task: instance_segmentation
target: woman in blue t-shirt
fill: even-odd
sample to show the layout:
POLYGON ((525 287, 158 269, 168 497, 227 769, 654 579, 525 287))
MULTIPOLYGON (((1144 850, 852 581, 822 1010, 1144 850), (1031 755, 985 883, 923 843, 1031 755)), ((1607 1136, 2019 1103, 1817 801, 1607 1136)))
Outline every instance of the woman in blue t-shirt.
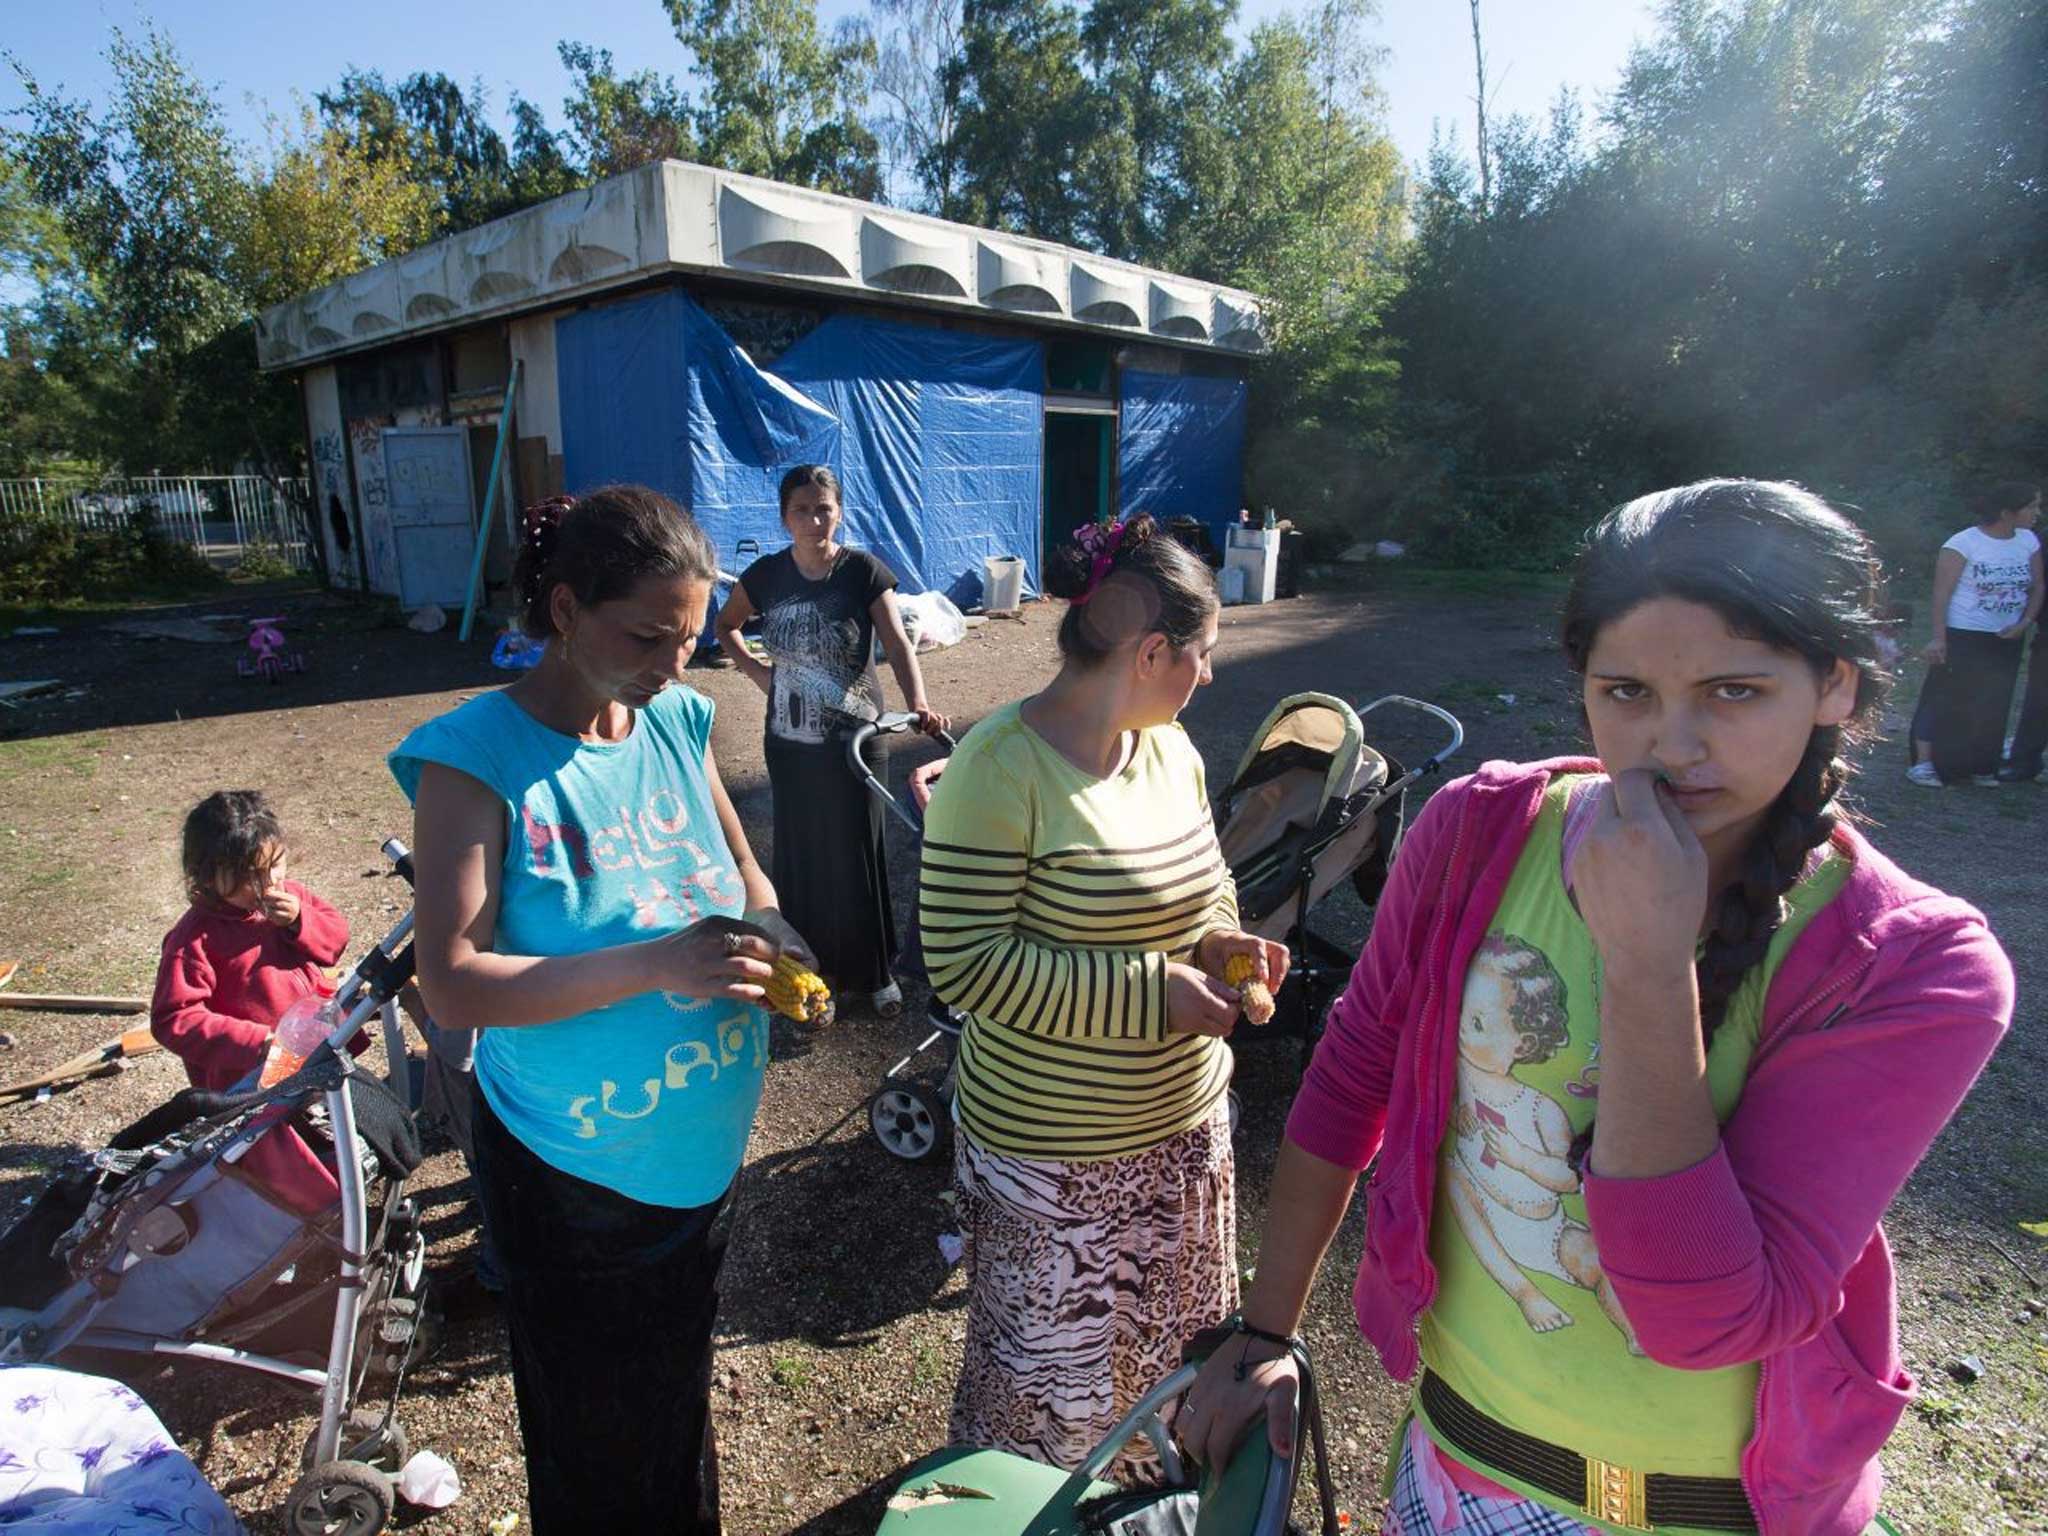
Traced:
POLYGON ((541 664, 507 689, 485 693, 416 729, 391 756, 392 771, 415 804, 417 951, 421 985, 440 1025, 477 1031, 473 1151, 483 1212, 505 1272, 505 1300, 534 1531, 716 1532, 716 1462, 708 1405, 711 1347, 730 1193, 761 1092, 770 1031, 759 1001, 779 949, 809 952, 783 919, 716 768, 709 741, 714 706, 679 682, 704 621, 715 567, 711 545, 686 512, 644 487, 612 487, 530 510, 515 573, 525 630, 549 642, 541 664))

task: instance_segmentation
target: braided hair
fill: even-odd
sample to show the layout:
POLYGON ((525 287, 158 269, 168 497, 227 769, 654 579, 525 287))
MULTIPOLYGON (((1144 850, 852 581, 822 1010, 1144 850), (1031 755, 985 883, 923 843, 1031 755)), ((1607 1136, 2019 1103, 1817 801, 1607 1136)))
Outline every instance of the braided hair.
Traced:
POLYGON ((1154 518, 1142 513, 1109 525, 1087 525, 1047 554, 1043 582, 1047 594, 1069 602, 1057 635, 1061 655, 1086 667, 1099 664, 1126 642, 1157 631, 1178 650, 1197 640, 1220 605, 1214 575, 1197 556, 1171 536, 1164 536, 1154 518))
POLYGON ((566 584, 580 605, 593 606, 624 596, 645 576, 664 576, 713 581, 717 564, 710 541, 690 514, 667 497, 643 486, 620 485, 601 488, 582 497, 558 496, 529 507, 522 517, 522 536, 513 574, 523 630, 534 639, 547 639, 559 633, 550 608, 554 587, 566 584))
MULTIPOLYGON (((1762 961, 1784 918, 1784 898, 1804 875, 1812 852, 1828 842, 1845 814, 1837 801, 1851 773, 1842 751, 1869 727, 1888 683, 1878 645, 1885 613, 1880 565, 1867 535, 1820 497, 1790 483, 1713 479, 1639 498, 1612 512, 1589 532, 1563 611, 1562 643, 1571 667, 1582 674, 1600 630, 1649 600, 1674 597, 1713 609, 1738 634, 1804 658, 1820 676, 1846 660, 1858 669, 1857 692, 1845 725, 1816 727, 1795 770, 1767 810, 1744 858, 1739 878, 1710 897, 1711 920, 1696 965, 1703 1047, 1710 1044, 1744 978, 1762 961)), ((1581 1168, 1593 1135, 1589 1124, 1568 1154, 1573 1168, 1581 1168)))

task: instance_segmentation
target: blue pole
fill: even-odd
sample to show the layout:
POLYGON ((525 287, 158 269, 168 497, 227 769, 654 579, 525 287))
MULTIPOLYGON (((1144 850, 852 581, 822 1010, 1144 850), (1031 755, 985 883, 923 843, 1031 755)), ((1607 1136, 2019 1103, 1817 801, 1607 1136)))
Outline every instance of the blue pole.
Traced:
POLYGON ((464 612, 458 636, 459 642, 467 642, 471 635, 480 594, 482 571, 489 539, 493 514, 501 480, 502 463, 512 420, 513 399, 520 378, 522 360, 514 358, 505 393, 484 505, 479 523, 466 596, 464 612))

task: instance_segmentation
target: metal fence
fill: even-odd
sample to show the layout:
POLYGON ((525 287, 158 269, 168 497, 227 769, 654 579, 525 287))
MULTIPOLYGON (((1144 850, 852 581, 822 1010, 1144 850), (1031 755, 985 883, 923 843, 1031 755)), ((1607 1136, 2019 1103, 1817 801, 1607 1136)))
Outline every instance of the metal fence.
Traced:
POLYGON ((300 571, 314 568, 303 512, 310 498, 305 480, 274 481, 262 476, 175 476, 101 480, 0 479, 0 527, 48 519, 63 521, 87 530, 114 531, 129 526, 136 513, 148 513, 164 536, 187 543, 214 564, 232 568, 254 547, 265 549, 300 571))

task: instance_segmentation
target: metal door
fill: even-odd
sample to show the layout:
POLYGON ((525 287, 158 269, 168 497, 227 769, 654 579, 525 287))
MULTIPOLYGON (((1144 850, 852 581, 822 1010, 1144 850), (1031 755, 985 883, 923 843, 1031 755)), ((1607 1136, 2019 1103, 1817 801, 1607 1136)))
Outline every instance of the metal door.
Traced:
POLYGON ((388 427, 382 433, 389 489, 390 520, 397 549, 400 605, 408 610, 431 604, 458 608, 465 599, 475 535, 475 509, 467 428, 459 426, 441 427, 388 427))

